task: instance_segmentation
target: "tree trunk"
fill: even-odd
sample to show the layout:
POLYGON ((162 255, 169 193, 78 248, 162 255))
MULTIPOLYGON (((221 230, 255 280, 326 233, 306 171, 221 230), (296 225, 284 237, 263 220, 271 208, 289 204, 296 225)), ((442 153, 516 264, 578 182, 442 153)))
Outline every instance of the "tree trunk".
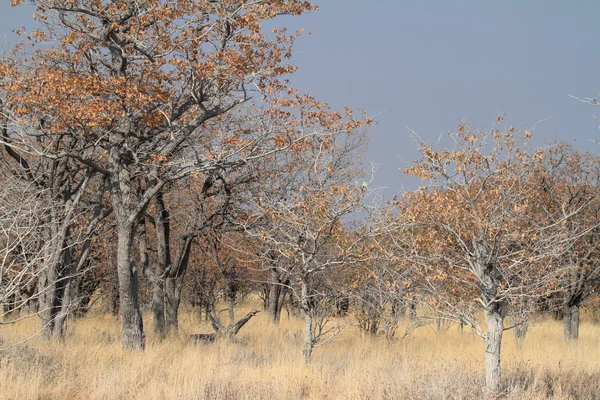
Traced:
POLYGON ((409 317, 410 321, 415 321, 417 318, 417 303, 416 298, 414 295, 409 302, 409 307, 408 305, 409 311, 409 317))
POLYGON ((312 327, 312 316, 310 312, 305 312, 305 320, 304 333, 305 335, 304 340, 304 344, 302 350, 302 354, 306 363, 310 362, 312 355, 313 346, 312 327))
POLYGON ((229 323, 234 325, 235 321, 235 315, 234 311, 235 301, 235 293, 229 290, 228 291, 227 296, 228 309, 229 323))
POLYGON ((280 322, 281 311, 284 303, 287 292, 287 286, 290 282, 285 281, 284 274, 276 267, 272 267, 269 285, 268 304, 268 309, 269 321, 276 325, 280 322))
POLYGON ((277 307, 275 311, 274 320, 278 324, 280 320, 281 316, 281 312, 283 305, 285 301, 286 294, 288 293, 288 289, 287 286, 289 285, 289 281, 287 281, 283 284, 286 286, 282 286, 280 291, 278 300, 277 301, 277 307))
POLYGON ((267 283, 263 285, 262 290, 263 310, 268 312, 269 310, 270 303, 269 299, 270 297, 271 285, 267 283))
POLYGON ((305 322, 304 331, 304 344, 302 350, 302 354, 306 363, 311 360, 313 347, 313 311, 312 302, 310 298, 310 287, 309 289, 310 279, 305 277, 302 281, 301 300, 302 308, 304 312, 304 318, 305 322))
POLYGON ((154 319, 154 332, 158 338, 163 338, 166 330, 165 307, 165 282, 167 270, 171 264, 170 245, 170 215, 168 210, 166 209, 162 190, 157 193, 155 200, 156 213, 155 220, 157 247, 157 262, 153 269, 152 278, 152 308, 154 319))
POLYGON ((164 282, 163 278, 159 275, 155 275, 152 279, 152 308, 154 327, 154 332, 157 338, 164 338, 165 334, 166 327, 165 320, 165 307, 163 283, 164 282))
POLYGON ((109 312, 114 318, 118 318, 119 314, 119 302, 120 304, 119 295, 118 280, 117 275, 112 272, 109 276, 110 281, 108 291, 108 302, 109 312))
POLYGON ((579 333, 579 320, 580 314, 579 307, 579 303, 575 302, 565 304, 564 309, 563 317, 564 327, 564 335, 566 340, 570 341, 578 339, 579 333))
POLYGON ((63 280, 57 288, 57 296, 61 301, 60 307, 57 307, 57 312, 54 319, 53 336, 60 341, 63 341, 65 337, 64 333, 64 324, 72 308, 73 303, 76 299, 76 291, 77 287, 73 287, 76 280, 75 275, 75 269, 71 255, 71 248, 66 248, 63 253, 63 265, 62 278, 63 280), (58 293, 59 288, 61 293, 58 293))
POLYGON ((168 331, 173 332, 178 332, 178 310, 180 303, 181 296, 181 292, 183 281, 181 278, 167 278, 166 283, 166 317, 167 327, 168 331))
POLYGON ((133 262, 133 252, 135 227, 122 221, 118 221, 117 262, 117 268, 119 283, 119 290, 120 310, 122 318, 122 343, 125 348, 143 350, 145 346, 145 337, 143 329, 143 322, 140 309, 138 295, 139 288, 137 271, 133 262))
POLYGON ((175 258, 175 264, 171 264, 167 270, 166 287, 166 317, 167 329, 171 332, 178 332, 178 311, 180 304, 181 296, 185 274, 188 267, 192 244, 195 236, 191 234, 188 234, 183 236, 175 258))
POLYGON ((277 313, 277 309, 279 297, 281 289, 279 278, 279 274, 276 267, 272 267, 270 273, 270 280, 269 285, 270 287, 268 297, 268 311, 269 321, 277 325, 279 322, 276 317, 277 313))
POLYGON ((51 338, 54 332, 55 318, 58 311, 59 303, 57 296, 57 284, 59 276, 60 255, 60 251, 62 244, 57 243, 57 232, 51 232, 52 238, 48 238, 51 244, 45 253, 44 258, 44 270, 38 285, 38 289, 40 294, 39 303, 39 315, 42 321, 42 333, 45 338, 51 338))
POLYGON ((485 340, 485 361, 486 389, 491 393, 496 393, 500 390, 501 376, 501 366, 500 361, 503 330, 504 330, 505 306, 502 302, 494 302, 485 311, 487 327, 487 334, 485 340))

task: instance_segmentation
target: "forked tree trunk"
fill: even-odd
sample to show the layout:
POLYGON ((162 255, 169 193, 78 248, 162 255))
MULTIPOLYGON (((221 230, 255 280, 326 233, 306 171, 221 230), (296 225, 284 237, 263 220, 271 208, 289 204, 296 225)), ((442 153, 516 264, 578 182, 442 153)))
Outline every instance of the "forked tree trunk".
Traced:
POLYGON ((501 302, 497 302, 491 304, 485 311, 487 327, 487 334, 485 340, 485 361, 486 389, 491 393, 496 393, 500 391, 501 377, 501 354, 502 338, 504 329, 505 305, 501 302))
POLYGON ((277 267, 272 267, 271 270, 270 283, 269 281, 270 288, 268 298, 268 310, 269 320, 276 325, 280 323, 281 310, 283 306, 287 292, 287 283, 284 278, 282 273, 278 269, 277 267))
POLYGON ((579 305, 576 301, 574 304, 565 303, 564 310, 563 318, 564 326, 564 336, 566 340, 570 341, 577 340, 579 335, 579 324, 580 314, 579 305))
POLYGON ((180 303, 183 286, 184 278, 188 267, 191 249, 195 235, 191 233, 182 238, 175 258, 175 262, 170 265, 167 271, 167 275, 165 284, 166 298, 165 307, 166 305, 166 317, 167 329, 171 332, 177 332, 178 328, 178 311, 180 303))

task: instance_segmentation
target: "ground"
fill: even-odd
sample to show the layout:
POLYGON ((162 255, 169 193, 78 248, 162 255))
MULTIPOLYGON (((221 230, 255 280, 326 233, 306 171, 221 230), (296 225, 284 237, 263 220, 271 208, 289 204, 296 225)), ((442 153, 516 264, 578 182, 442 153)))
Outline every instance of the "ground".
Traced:
MULTIPOLYGON (((480 399, 483 395, 483 341, 466 329, 462 333, 456 325, 439 330, 433 326, 420 327, 406 338, 388 342, 382 338, 364 337, 356 327, 349 326, 334 340, 316 349, 311 364, 305 364, 301 356, 302 320, 284 313, 280 327, 271 327, 264 313, 259 314, 243 328, 235 341, 223 341, 213 344, 196 344, 187 339, 190 333, 212 332, 210 326, 199 322, 192 312, 182 312, 180 335, 160 342, 151 334, 151 317, 145 318, 148 341, 145 353, 125 352, 120 347, 119 321, 96 310, 85 318, 69 322, 69 336, 64 344, 45 341, 36 334, 40 321, 34 317, 17 324, 0 326, 3 351, 0 355, 0 399, 38 399, 337 399, 480 399), (23 344, 13 344, 30 336, 34 337, 23 344)), ((600 326, 583 321, 579 343, 569 345, 562 340, 562 323, 542 318, 532 325, 524 342, 519 346, 510 332, 506 333, 503 347, 504 399, 598 399, 600 394, 600 326)), ((238 311, 239 316, 244 315, 245 308, 238 311)))

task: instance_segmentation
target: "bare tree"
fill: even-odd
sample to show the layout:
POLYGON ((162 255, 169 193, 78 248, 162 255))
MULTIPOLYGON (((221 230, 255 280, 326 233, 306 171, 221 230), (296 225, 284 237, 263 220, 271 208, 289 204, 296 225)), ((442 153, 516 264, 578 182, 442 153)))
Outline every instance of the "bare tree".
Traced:
POLYGON ((274 164, 279 175, 277 180, 270 176, 269 185, 261 185, 256 192, 254 212, 245 228, 248 234, 268 244, 268 249, 265 253, 265 265, 271 265, 272 261, 286 259, 285 263, 278 262, 278 269, 287 268, 285 272, 296 295, 299 299, 305 320, 303 354, 306 361, 310 360, 314 346, 325 339, 318 320, 322 320, 323 301, 330 300, 323 290, 323 283, 328 272, 352 262, 355 242, 361 240, 348 235, 343 225, 344 219, 362 209, 366 186, 359 179, 363 176, 359 168, 360 154, 365 138, 358 133, 354 135, 335 136, 307 143, 303 152, 280 158, 278 164, 274 164), (300 190, 293 191, 284 189, 291 184, 300 190), (273 193, 286 192, 289 196, 285 198, 273 193), (281 192, 278 183, 283 186, 281 192))

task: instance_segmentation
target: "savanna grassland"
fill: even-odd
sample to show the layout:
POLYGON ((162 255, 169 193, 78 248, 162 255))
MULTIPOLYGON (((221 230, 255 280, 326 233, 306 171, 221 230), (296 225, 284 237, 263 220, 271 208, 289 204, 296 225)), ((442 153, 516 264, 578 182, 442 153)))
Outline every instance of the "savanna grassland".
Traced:
MULTIPOLYGON (((85 318, 69 322, 69 336, 64 343, 49 342, 35 335, 40 326, 37 317, 0 328, 3 350, 0 365, 0 399, 313 399, 477 399, 485 396, 483 385, 483 341, 466 329, 462 331, 456 326, 438 328, 433 325, 419 328, 406 337, 392 342, 363 335, 355 326, 348 327, 332 341, 316 349, 312 361, 306 365, 300 353, 302 342, 302 320, 284 315, 279 327, 270 326, 265 313, 259 314, 248 323, 233 341, 224 340, 211 344, 197 344, 189 340, 188 334, 213 331, 207 323, 200 323, 192 312, 182 314, 180 335, 159 342, 150 332, 145 353, 123 350, 120 340, 120 323, 112 317, 97 311, 85 318), (32 336, 26 343, 14 344, 32 336)), ((584 320, 578 343, 566 343, 562 337, 562 324, 550 319, 539 319, 529 330, 523 343, 518 344, 512 334, 506 332, 503 345, 503 367, 504 373, 502 399, 600 399, 600 327, 584 320)))

